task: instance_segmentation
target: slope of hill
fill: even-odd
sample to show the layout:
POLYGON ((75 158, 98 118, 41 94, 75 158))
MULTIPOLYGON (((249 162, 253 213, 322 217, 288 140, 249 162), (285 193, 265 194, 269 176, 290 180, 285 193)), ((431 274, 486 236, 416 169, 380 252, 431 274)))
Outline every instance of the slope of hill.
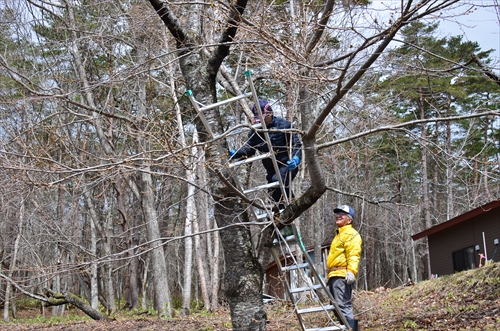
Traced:
POLYGON ((363 331, 376 330, 433 330, 437 331, 448 330, 460 330, 495 331, 500 330, 500 263, 493 263, 486 266, 422 282, 412 286, 390 289, 381 289, 374 292, 366 292, 358 293, 355 304, 363 331))
MULTIPOLYGON (((487 266, 419 283, 412 286, 368 292, 357 292, 355 304, 361 331, 423 330, 438 331, 451 330, 496 331, 500 330, 500 263, 495 263, 487 266)), ((198 312, 186 317, 177 316, 168 320, 160 320, 150 314, 126 315, 115 316, 113 321, 93 321, 89 319, 76 321, 71 319, 65 320, 40 319, 39 311, 34 311, 28 319, 6 323, 0 322, 0 330, 11 331, 64 331, 68 330, 91 331, 117 331, 158 330, 179 331, 192 330, 219 331, 232 330, 228 308, 222 307, 215 313, 198 312)), ((268 317, 267 331, 301 331, 291 305, 278 301, 266 306, 268 317)))

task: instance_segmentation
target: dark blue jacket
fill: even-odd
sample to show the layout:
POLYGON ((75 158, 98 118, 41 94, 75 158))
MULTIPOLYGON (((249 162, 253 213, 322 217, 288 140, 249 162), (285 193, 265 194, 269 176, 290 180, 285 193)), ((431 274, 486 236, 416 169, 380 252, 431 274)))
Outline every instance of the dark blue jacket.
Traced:
MULTIPOLYGON (((293 134, 289 131, 285 132, 287 129, 291 129, 291 123, 283 118, 277 117, 273 117, 272 122, 266 127, 271 130, 280 130, 273 132, 268 132, 272 147, 275 153, 275 156, 278 162, 281 162, 280 166, 286 165, 286 162, 294 156, 301 158, 301 147, 302 145, 297 134, 293 134), (290 139, 292 139, 292 155, 287 154, 290 146, 290 139)), ((250 157, 254 155, 258 149, 261 153, 266 153, 270 150, 265 140, 264 133, 258 133, 254 130, 251 130, 248 135, 248 139, 244 145, 236 151, 232 158, 234 159, 238 159, 242 157, 250 157)), ((261 161, 268 172, 274 173, 274 169, 271 158, 266 158, 261 161)))

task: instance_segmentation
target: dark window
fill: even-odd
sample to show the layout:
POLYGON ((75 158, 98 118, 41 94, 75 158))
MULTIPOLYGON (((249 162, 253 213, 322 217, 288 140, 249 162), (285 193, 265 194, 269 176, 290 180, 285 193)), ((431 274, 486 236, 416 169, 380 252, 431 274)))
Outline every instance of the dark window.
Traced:
POLYGON ((453 263, 454 271, 456 272, 460 272, 460 271, 472 269, 476 267, 475 258, 475 253, 474 246, 470 246, 461 250, 453 252, 453 263))

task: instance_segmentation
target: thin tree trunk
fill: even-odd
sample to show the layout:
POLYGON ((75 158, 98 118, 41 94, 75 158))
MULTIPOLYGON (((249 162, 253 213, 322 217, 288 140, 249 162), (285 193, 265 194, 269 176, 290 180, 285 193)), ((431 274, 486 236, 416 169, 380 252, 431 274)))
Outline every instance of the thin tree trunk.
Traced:
MULTIPOLYGON (((488 171, 489 163, 488 157, 485 152, 484 159, 483 173, 484 183, 484 189, 487 199, 487 201, 490 201, 494 199, 490 192, 489 187, 489 179, 488 181, 489 175, 489 169, 488 171)), ((485 118, 485 122, 483 132, 484 146, 488 146, 488 136, 489 122, 488 118, 485 118)))
MULTIPOLYGON (((130 258, 130 262, 129 267, 127 271, 127 277, 128 291, 126 292, 127 302, 127 308, 134 309, 139 308, 139 286, 140 270, 139 259, 136 255, 136 250, 130 249, 128 255, 130 258)), ((129 244, 129 248, 137 246, 139 243, 136 232, 128 230, 130 231, 128 242, 129 244)), ((132 228, 136 229, 136 226, 139 222, 137 214, 133 216, 134 223, 132 224, 132 228)), ((145 304, 147 298, 143 297, 143 307, 145 304)), ((147 264, 145 267, 147 271, 147 264)))
MULTIPOLYGON (((207 277, 204 266, 205 265, 204 260, 207 256, 201 248, 200 240, 200 236, 195 236, 194 238, 196 250, 195 248, 195 252, 196 262, 202 298, 205 309, 209 311, 213 310, 211 306, 207 283, 207 277)), ((198 219, 194 219, 193 225, 193 229, 194 233, 199 233, 198 219)))
MULTIPOLYGON (((63 190, 62 186, 58 188, 58 200, 57 219, 63 224, 63 212, 64 208, 63 195, 64 190, 63 190)), ((54 292, 61 292, 61 281, 59 273, 55 273, 53 284, 52 288, 54 292)), ((61 254, 59 244, 55 241, 54 252, 55 256, 58 260, 58 266, 61 264, 60 257, 61 254)), ((59 316, 59 306, 53 306, 51 311, 52 316, 59 316)), ((58 160, 62 161, 60 156, 58 160)))
POLYGON ((148 278, 149 262, 150 258, 148 257, 146 260, 144 267, 144 271, 143 275, 142 284, 141 294, 142 298, 142 302, 141 306, 142 310, 147 310, 147 307, 148 309, 147 303, 149 299, 147 294, 148 292, 148 278))
POLYGON ((117 207, 122 219, 122 233, 128 233, 127 242, 128 253, 127 254, 130 260, 129 265, 126 271, 124 291, 126 300, 125 307, 131 309, 135 309, 139 308, 138 281, 139 264, 137 255, 135 257, 136 251, 131 248, 135 247, 139 242, 135 239, 136 233, 133 229, 136 229, 135 225, 137 218, 134 214, 131 218, 127 212, 126 203, 126 182, 123 178, 119 177, 114 185, 116 193, 117 207))
MULTIPOLYGON (((182 298, 182 315, 186 316, 190 314, 191 293, 192 285, 192 276, 193 254, 193 240, 192 236, 193 228, 193 222, 195 222, 196 216, 196 208, 194 200, 195 198, 195 187, 189 183, 195 182, 195 169, 186 169, 186 175, 188 183, 188 192, 186 208, 186 217, 184 229, 184 234, 186 237, 184 240, 184 278, 182 298)), ((191 164, 189 161, 187 164, 191 164)))
MULTIPOLYGON (((104 284, 106 296, 106 309, 108 314, 112 314, 116 311, 115 294, 114 284, 113 277, 113 265, 111 261, 103 265, 104 284)), ((104 238, 102 238, 102 247, 104 256, 108 256, 112 254, 112 250, 111 235, 113 231, 113 218, 109 211, 114 210, 113 202, 114 200, 110 193, 109 200, 106 204, 110 206, 108 209, 108 214, 105 219, 104 238)))
MULTIPOLYGON (((71 40, 70 51, 73 56, 73 61, 77 75, 84 88, 85 94, 84 92, 85 100, 91 109, 97 109, 92 89, 88 80, 86 71, 79 47, 80 43, 77 33, 78 29, 73 11, 74 9, 74 4, 73 0, 66 0, 66 6, 69 24, 71 28, 71 40)), ((103 126, 98 114, 96 112, 92 112, 92 119, 101 146, 107 155, 114 155, 114 153, 112 145, 104 133, 103 126)), ((97 264, 91 264, 91 304, 92 308, 97 309, 98 303, 97 264)), ((91 218, 91 247, 90 249, 93 255, 97 252, 97 246, 96 229, 103 230, 99 228, 97 213, 96 213, 94 208, 94 214, 91 218)), ((85 194, 87 202, 91 201, 91 198, 87 190, 85 194)))
POLYGON ((155 207, 155 201, 154 194, 152 189, 153 185, 151 175, 148 173, 152 170, 146 165, 140 175, 142 199, 142 208, 145 220, 147 231, 147 237, 150 242, 151 252, 151 259, 153 274, 153 281, 155 297, 156 307, 159 317, 163 318, 167 318, 171 316, 171 311, 172 307, 168 283, 166 263, 162 243, 157 239, 161 237, 158 222, 158 218, 155 207))
MULTIPOLYGON (((209 232, 204 236, 203 245, 200 238, 199 244, 196 244, 197 250, 201 250, 197 253, 197 264, 200 280, 200 286, 202 293, 202 298, 206 310, 213 311, 218 307, 219 277, 219 254, 220 244, 218 231, 213 232, 209 232), (201 256, 204 251, 205 257, 201 256), (203 281, 207 284, 202 285, 203 281)), ((217 230, 216 222, 210 218, 210 213, 209 194, 200 190, 197 193, 197 204, 198 216, 196 226, 200 225, 204 226, 205 230, 217 230)), ((197 167, 197 182, 200 187, 204 187, 207 182, 206 167, 197 167)), ((198 149, 198 164, 205 164, 204 152, 198 149)))
MULTIPOLYGON (((193 254, 193 240, 192 236, 193 230, 193 224, 196 220, 197 214, 195 199, 195 186, 190 183, 195 183, 196 175, 196 148, 193 148, 192 155, 185 158, 185 164, 189 166, 186 170, 186 175, 188 187, 186 209, 186 217, 184 225, 184 233, 185 237, 184 242, 184 260, 183 277, 184 275, 182 298, 182 315, 186 316, 190 315, 190 307, 192 295, 192 276, 193 254)), ((176 91, 175 84, 173 77, 171 75, 170 85, 176 111, 177 125, 182 149, 187 147, 180 109, 175 91, 176 91)), ((199 245, 196 244, 197 250, 199 250, 199 245)), ((193 140, 198 141, 194 137, 193 140)))
MULTIPOLYGON (((97 263, 93 262, 92 261, 90 271, 91 269, 90 276, 90 286, 91 296, 90 301, 92 309, 98 309, 98 267, 97 263)), ((97 219, 94 220, 94 218, 92 215, 90 218, 90 249, 91 257, 97 256, 97 242, 96 225, 97 219)))
MULTIPOLYGON (((99 220, 90 191, 86 190, 84 193, 86 203, 90 216, 90 247, 91 257, 97 256, 97 232, 99 232, 102 236, 103 232, 99 220)), ((93 309, 98 309, 98 292, 98 267, 97 263, 91 262, 90 273, 90 296, 89 301, 93 309)))
MULTIPOLYGON (((451 158, 452 149, 451 142, 452 137, 451 128, 451 122, 446 122, 446 151, 447 155, 446 160, 446 169, 447 205, 447 209, 446 220, 451 219, 454 215, 454 209, 453 202, 454 204, 453 189, 453 183, 454 175, 453 166, 451 158)), ((446 116, 449 117, 451 116, 451 97, 452 96, 448 95, 447 100, 447 112, 446 116)))
MULTIPOLYGON (((422 203, 424 226, 425 229, 430 228, 432 225, 430 210, 429 193, 428 175, 427 166, 427 152, 426 141, 427 137, 425 124, 422 124, 421 133, 421 140, 420 144, 421 148, 421 161, 422 199, 422 203)), ((425 119, 425 113, 423 95, 421 87, 419 91, 420 101, 419 99, 420 115, 421 119, 425 119)), ((430 260, 427 252, 427 267, 428 277, 430 278, 431 269, 430 266, 430 260)))
MULTIPOLYGON (((21 204, 19 209, 19 213, 18 232, 14 244, 11 261, 9 267, 8 277, 11 279, 13 274, 15 270, 17 260, 17 256, 19 248, 19 243, 22 236, 23 228, 24 224, 25 202, 23 198, 21 198, 21 204)), ((4 322, 10 322, 9 310, 11 305, 13 305, 12 301, 12 284, 9 282, 7 282, 5 292, 4 315, 4 322)))
MULTIPOLYGON (((200 240, 200 236, 196 235, 194 238, 195 244, 195 255, 197 263, 197 268, 199 279, 199 283, 201 291, 203 303, 205 308, 210 311, 211 309, 210 304, 210 300, 207 285, 206 275, 203 261, 206 257, 201 247, 200 240)), ((194 202, 195 197, 194 190, 192 195, 193 201, 193 215, 192 220, 193 230, 195 234, 199 232, 199 222, 196 211, 197 211, 195 201, 194 202)), ((198 153, 197 148, 193 147, 191 153, 193 160, 197 160, 198 153)), ((198 143, 198 139, 197 133, 195 129, 193 140, 194 146, 198 143)), ((192 175, 192 180, 195 181, 196 168, 190 175, 192 175)), ((192 163, 197 164, 197 161, 192 163)))
MULTIPOLYGON (((218 305, 218 296, 220 284, 220 274, 219 270, 221 253, 220 250, 221 246, 219 233, 216 219, 214 218, 212 223, 209 214, 209 201, 210 197, 205 192, 200 192, 202 202, 205 207, 203 210, 207 226, 207 229, 214 229, 215 231, 211 233, 209 237, 207 237, 207 249, 209 257, 208 262, 211 277, 210 281, 211 311, 214 311, 218 305)), ((200 182, 206 183, 206 167, 199 167, 199 176, 200 182)), ((200 152, 201 160, 204 160, 204 155, 200 152)))

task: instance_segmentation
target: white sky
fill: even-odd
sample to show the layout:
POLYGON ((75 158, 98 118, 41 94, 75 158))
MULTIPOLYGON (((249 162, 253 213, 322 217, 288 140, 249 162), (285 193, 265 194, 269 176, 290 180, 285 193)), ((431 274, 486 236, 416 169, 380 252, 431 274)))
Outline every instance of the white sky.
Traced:
MULTIPOLYGON (((500 7, 499 9, 500 0, 463 0, 458 7, 455 4, 452 12, 444 12, 434 18, 440 20, 439 31, 439 37, 446 37, 462 35, 465 41, 477 41, 482 50, 495 49, 490 56, 494 60, 493 67, 497 72, 500 71, 500 7)), ((378 8, 384 8, 401 5, 401 0, 372 0, 373 7, 378 8)))
POLYGON ((495 51, 491 53, 491 57, 496 61, 496 70, 500 69, 498 62, 500 59, 500 9, 498 6, 499 0, 477 0, 469 2, 476 6, 467 5, 453 12, 463 14, 453 19, 455 21, 447 20, 443 20, 440 24, 440 30, 444 36, 453 36, 462 34, 465 40, 478 42, 482 50, 495 49, 495 51), (472 8, 470 11, 466 10, 472 8))

